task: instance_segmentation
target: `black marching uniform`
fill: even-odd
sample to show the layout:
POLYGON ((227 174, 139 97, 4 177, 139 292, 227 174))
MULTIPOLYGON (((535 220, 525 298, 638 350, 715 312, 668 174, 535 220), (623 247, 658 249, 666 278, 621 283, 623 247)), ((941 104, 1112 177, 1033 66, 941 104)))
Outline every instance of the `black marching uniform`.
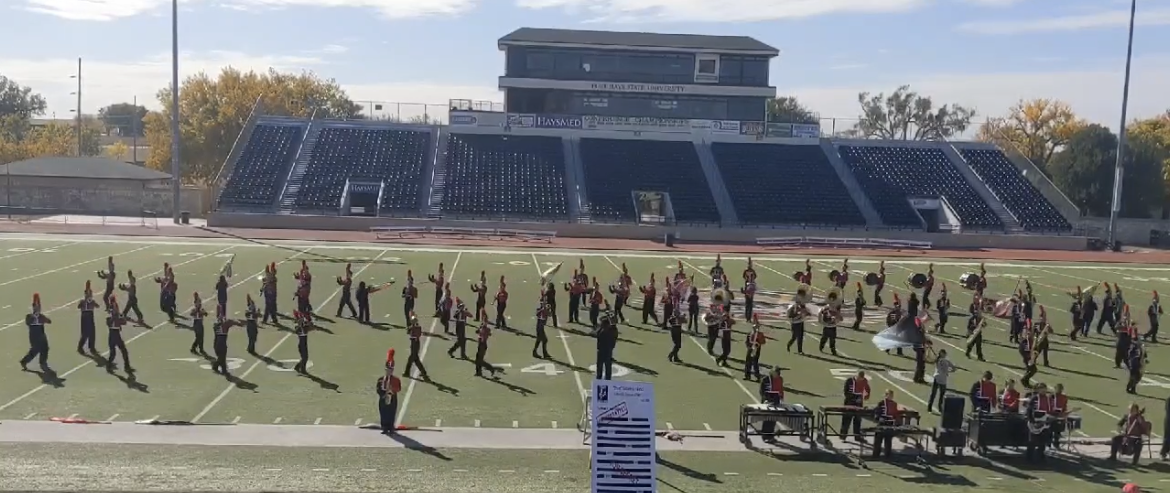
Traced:
POLYGON ((122 290, 126 292, 127 299, 125 307, 122 312, 122 316, 127 317, 132 311, 138 323, 143 323, 143 315, 139 307, 137 293, 137 286, 136 281, 132 275, 128 273, 130 280, 128 284, 121 286, 122 290))
POLYGON ((26 315, 25 323, 29 332, 29 342, 30 348, 28 352, 20 361, 22 369, 27 370, 27 366, 33 359, 37 359, 41 368, 46 371, 51 371, 48 365, 49 343, 45 329, 45 325, 51 323, 50 319, 42 314, 40 310, 39 296, 35 302, 32 312, 26 315))
POLYGON ((798 354, 803 354, 803 348, 805 324, 804 320, 803 305, 792 304, 786 313, 789 320, 791 328, 791 335, 786 347, 787 351, 791 352, 793 345, 796 345, 798 354))
POLYGON ((697 289, 692 288, 687 298, 688 308, 688 315, 687 326, 689 331, 693 333, 697 333, 699 329, 700 308, 699 297, 697 289))
POLYGON ((940 333, 945 333, 945 329, 949 318, 949 310, 951 306, 949 298, 945 289, 941 293, 939 298, 936 303, 935 308, 936 308, 938 321, 936 325, 936 330, 940 333))
POLYGON ((205 331, 204 320, 207 313, 202 307, 202 303, 196 294, 195 302, 195 306, 191 309, 189 313, 192 318, 192 330, 194 337, 193 342, 190 348, 190 352, 194 354, 206 355, 204 344, 205 331))
POLYGON ((559 327, 559 319, 556 311, 557 305, 555 284, 549 282, 544 293, 543 299, 549 310, 549 316, 551 319, 553 327, 559 327))
POLYGON ((1130 346, 1126 357, 1129 376, 1126 388, 1126 392, 1132 394, 1137 394, 1137 387, 1142 380, 1143 374, 1144 353, 1139 342, 1130 346))
POLYGON ((595 335, 596 339, 596 373, 595 378, 599 380, 609 380, 612 376, 612 369, 615 349, 618 338, 618 329, 611 313, 606 313, 601 319, 599 328, 595 335))
POLYGON ((713 309, 710 309, 706 322, 707 326, 707 351, 710 356, 715 356, 714 349, 718 338, 720 325, 722 322, 723 317, 722 313, 717 312, 713 309))
POLYGON ((469 314, 466 307, 462 301, 457 299, 457 303, 453 315, 455 323, 454 333, 455 343, 448 349, 447 353, 450 357, 454 357, 455 351, 458 350, 460 354, 460 358, 465 360, 468 359, 466 353, 466 344, 467 340, 466 333, 467 320, 469 314))
POLYGON ((101 305, 92 298, 91 293, 87 290, 85 298, 78 304, 78 308, 81 312, 80 327, 80 335, 77 347, 77 352, 83 354, 87 348, 92 355, 97 353, 95 346, 96 342, 96 321, 94 313, 96 309, 101 305))
POLYGON ((258 319, 260 313, 250 295, 246 299, 245 322, 246 335, 248 340, 247 353, 256 355, 256 344, 258 337, 258 319))
POLYGON ((1115 327, 1116 323, 1115 319, 1116 311, 1115 302, 1110 292, 1106 292, 1101 307, 1101 313, 1096 328, 1097 334, 1103 334, 1102 328, 1108 323, 1111 331, 1116 332, 1115 327))
POLYGON ((369 297, 371 293, 370 288, 364 281, 360 281, 356 290, 355 291, 355 296, 358 306, 357 320, 361 323, 367 324, 371 323, 370 316, 370 304, 369 297))
POLYGON ((837 330, 836 311, 827 307, 822 309, 820 317, 822 325, 822 332, 819 344, 819 351, 823 353, 827 344, 833 356, 837 356, 836 344, 837 338, 837 330))
POLYGON ((1160 302, 1156 296, 1146 311, 1148 316, 1150 329, 1142 337, 1146 340, 1157 343, 1157 334, 1159 329, 1160 317, 1162 314, 1162 310, 1160 306, 1160 302))
POLYGON ((981 328, 984 322, 983 317, 981 312, 975 312, 972 316, 968 318, 967 329, 968 341, 965 354, 969 359, 974 348, 978 361, 984 361, 983 350, 983 336, 981 328), (980 330, 978 334, 974 334, 976 330, 980 330))
POLYGON ((491 329, 488 324, 486 312, 482 314, 481 325, 477 332, 478 341, 475 359, 475 376, 479 377, 483 376, 482 371, 486 369, 490 370, 493 379, 499 369, 492 365, 486 361, 486 356, 488 348, 488 344, 491 334, 491 329))
POLYGON ((429 379, 427 371, 421 359, 421 346, 422 328, 417 318, 414 314, 410 314, 408 331, 409 341, 409 354, 407 363, 403 373, 404 376, 411 378, 411 371, 413 367, 417 366, 422 379, 427 380, 429 379))
POLYGON ((549 354, 547 346, 549 340, 546 331, 546 327, 550 313, 555 312, 542 300, 536 311, 536 327, 535 325, 536 336, 532 352, 533 358, 541 358, 548 359, 552 357, 549 354), (538 356, 538 348, 541 352, 538 356))
POLYGON ((123 338, 122 331, 123 325, 127 322, 116 309, 116 305, 114 309, 109 312, 106 321, 108 329, 108 338, 109 356, 107 362, 107 371, 113 372, 116 367, 115 362, 118 352, 121 351, 124 370, 127 374, 135 371, 130 364, 130 357, 123 338))
POLYGON ((359 313, 355 308, 352 301, 352 278, 348 275, 345 277, 339 277, 336 282, 340 287, 340 299, 336 313, 336 317, 341 317, 343 313, 343 308, 348 308, 351 313, 351 318, 359 318, 359 313))
MULTIPOLYGON (((856 375, 845 380, 843 391, 844 398, 843 403, 846 406, 856 407, 860 408, 864 406, 864 401, 869 391, 868 382, 863 380, 859 381, 856 375)), ((841 427, 839 429, 839 437, 843 439, 847 439, 846 434, 851 433, 858 443, 864 443, 864 439, 861 431, 862 416, 856 414, 846 413, 842 415, 841 427)))
POLYGON ((873 445, 872 458, 879 458, 884 452, 888 459, 892 455, 892 446, 894 434, 880 429, 880 427, 887 427, 896 425, 898 409, 896 402, 891 399, 884 399, 877 404, 875 411, 875 415, 879 429, 875 434, 875 441, 873 445))
POLYGON ((854 330, 860 330, 864 314, 864 308, 866 305, 866 301, 862 290, 858 287, 856 298, 855 296, 854 309, 855 319, 852 328, 854 330))
POLYGON ((668 325, 672 344, 672 348, 668 356, 668 362, 682 362, 678 355, 682 345, 682 323, 681 316, 677 315, 672 315, 668 320, 668 325))
POLYGON ((234 325, 235 321, 226 318, 226 309, 222 304, 213 327, 214 338, 213 345, 213 350, 215 354, 215 360, 212 366, 212 370, 225 376, 229 375, 227 362, 229 329, 234 325))
POLYGON ((1072 304, 1069 310, 1072 318, 1072 329, 1069 335, 1071 339, 1075 341, 1080 334, 1083 326, 1084 326, 1083 313, 1084 308, 1082 302, 1077 298, 1072 304))
POLYGON ((298 351, 300 358, 298 362, 294 367, 294 371, 304 374, 307 373, 307 365, 309 362, 309 343, 308 341, 309 333, 312 329, 313 325, 311 314, 297 312, 295 317, 296 319, 296 334, 298 337, 298 351))
POLYGON ((716 362, 719 366, 727 367, 730 354, 732 347, 732 327, 733 322, 729 314, 725 313, 719 326, 719 332, 721 343, 721 351, 719 356, 717 357, 716 362))

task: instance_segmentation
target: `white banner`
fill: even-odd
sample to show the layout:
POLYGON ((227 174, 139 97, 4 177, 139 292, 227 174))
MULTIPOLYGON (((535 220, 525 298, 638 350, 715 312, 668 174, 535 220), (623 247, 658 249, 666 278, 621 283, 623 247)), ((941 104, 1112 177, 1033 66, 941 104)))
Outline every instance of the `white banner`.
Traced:
POLYGON ((652 383, 606 380, 594 380, 590 404, 593 421, 591 441, 592 469, 591 492, 610 491, 651 492, 657 491, 657 467, 654 392, 652 383))

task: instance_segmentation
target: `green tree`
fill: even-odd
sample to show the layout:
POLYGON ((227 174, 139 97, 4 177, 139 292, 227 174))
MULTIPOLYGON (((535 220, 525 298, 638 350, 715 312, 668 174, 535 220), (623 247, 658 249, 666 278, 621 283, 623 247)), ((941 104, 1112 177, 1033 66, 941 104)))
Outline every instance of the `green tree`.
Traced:
POLYGON ((1127 128, 1132 138, 1144 139, 1159 150, 1164 156, 1162 167, 1162 179, 1169 198, 1170 196, 1170 109, 1163 114, 1149 119, 1136 121, 1127 128))
POLYGON ((0 136, 13 141, 22 140, 29 129, 29 119, 44 114, 47 107, 46 100, 38 94, 32 92, 31 88, 22 85, 0 74, 0 136))
MULTIPOLYGON (((1085 127, 1072 135, 1067 145, 1053 156, 1050 163, 1054 183, 1076 204, 1085 212, 1094 216, 1106 216, 1110 214, 1118 138, 1108 128, 1094 124, 1085 127)), ((1141 136, 1137 136, 1128 143, 1124 168, 1121 216, 1149 218, 1151 209, 1163 203, 1165 192, 1162 180, 1162 151, 1150 140, 1141 136)))
POLYGON ((872 95, 865 91, 858 95, 861 112, 857 125, 846 134, 863 138, 897 140, 943 140, 965 132, 969 127, 976 111, 957 104, 937 107, 929 96, 922 96, 910 90, 910 85, 902 85, 888 96, 883 93, 872 95))
MULTIPOLYGON (((320 117, 355 119, 363 108, 351 100, 334 80, 321 78, 312 73, 286 74, 271 70, 265 73, 242 72, 233 68, 225 68, 215 78, 203 72, 187 78, 180 88, 180 150, 182 179, 189 183, 209 184, 220 170, 258 100, 264 114, 306 118, 314 114, 320 117)), ((169 87, 159 91, 158 98, 164 110, 146 115, 145 127, 146 144, 150 147, 150 154, 146 161, 148 167, 170 173, 171 147, 171 91, 169 87)))
POLYGON ((135 136, 142 137, 144 133, 144 119, 149 112, 145 107, 128 103, 115 103, 100 109, 97 117, 102 123, 106 133, 116 133, 121 136, 130 137, 135 136))
POLYGON ((773 123, 819 124, 820 119, 818 115, 799 102, 795 97, 787 96, 780 97, 769 99, 767 103, 767 121, 773 123))
POLYGON ((1078 117, 1068 104, 1060 101, 1045 99, 1036 99, 1028 101, 1020 101, 1010 109, 1006 117, 992 118, 981 126, 976 138, 981 141, 995 143, 1003 147, 1013 147, 1029 159, 1047 174, 1047 163, 1057 151, 1067 144, 1071 136, 1087 124, 1084 120, 1078 117))

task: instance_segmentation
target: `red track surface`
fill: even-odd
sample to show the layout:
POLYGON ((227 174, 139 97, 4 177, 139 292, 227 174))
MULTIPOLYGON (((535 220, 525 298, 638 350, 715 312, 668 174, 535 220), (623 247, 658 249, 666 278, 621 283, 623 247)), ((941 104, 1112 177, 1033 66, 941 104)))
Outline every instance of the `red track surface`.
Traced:
MULTIPOLYGON (((817 256, 868 255, 881 257, 940 258, 995 260, 1157 264, 1170 264, 1170 251, 1149 251, 1119 252, 973 249, 967 250, 928 250, 864 249, 824 248, 768 248, 752 245, 682 244, 667 249, 663 244, 645 240, 557 238, 548 243, 482 238, 427 237, 395 239, 391 243, 436 246, 509 247, 628 251, 657 251, 684 254, 722 253, 733 254, 756 254, 779 253, 798 256, 817 256)), ((221 238, 225 235, 258 240, 287 240, 353 242, 377 242, 372 232, 221 228, 213 231, 192 227, 163 227, 159 229, 131 226, 74 225, 67 224, 0 223, 0 232, 12 233, 64 234, 188 237, 197 238, 221 238)))

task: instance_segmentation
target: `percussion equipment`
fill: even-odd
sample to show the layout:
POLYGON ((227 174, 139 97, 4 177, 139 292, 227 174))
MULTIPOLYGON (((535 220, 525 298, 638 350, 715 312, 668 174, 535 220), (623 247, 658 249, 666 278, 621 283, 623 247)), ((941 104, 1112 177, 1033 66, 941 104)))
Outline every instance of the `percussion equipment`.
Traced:
POLYGON ((981 279, 979 274, 975 273, 968 272, 963 274, 959 279, 959 283, 962 288, 968 290, 975 290, 977 287, 981 279))
POLYGON ((978 453, 983 456, 989 452, 990 447, 1023 447, 1027 445, 1030 435, 1028 422, 1024 416, 1017 412, 995 412, 993 413, 976 413, 968 414, 966 420, 968 432, 967 437, 968 445, 978 453))
POLYGON ((747 444, 750 436, 792 436, 808 442, 811 448, 816 449, 816 444, 813 438, 815 416, 813 412, 803 405, 783 403, 776 405, 764 403, 742 405, 740 409, 740 419, 739 434, 741 442, 747 444), (770 427, 768 423, 779 424, 770 427))
POLYGON ((875 286, 879 283, 880 277, 877 273, 869 272, 864 276, 864 281, 867 286, 875 286))
POLYGON ((911 287, 915 289, 922 289, 926 285, 928 278, 927 274, 920 273, 916 273, 909 276, 906 282, 911 287))
POLYGON ((1081 430, 1083 425, 1083 418, 1078 414, 1070 414, 1066 417, 1065 426, 1067 431, 1074 431, 1081 430))

